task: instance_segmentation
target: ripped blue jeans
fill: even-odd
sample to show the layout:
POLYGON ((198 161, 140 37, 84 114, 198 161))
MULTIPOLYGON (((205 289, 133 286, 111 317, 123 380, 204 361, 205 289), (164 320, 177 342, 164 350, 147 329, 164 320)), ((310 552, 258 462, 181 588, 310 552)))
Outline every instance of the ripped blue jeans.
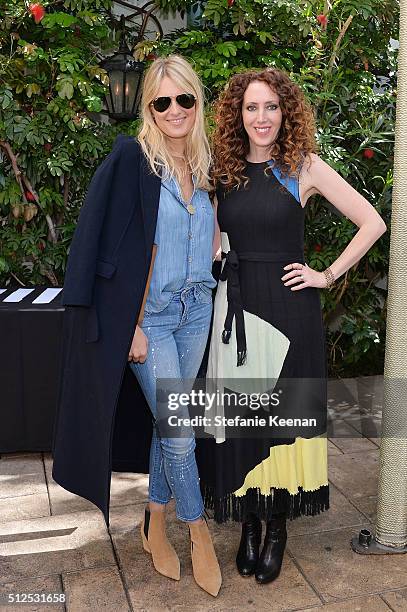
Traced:
MULTIPOLYGON (((203 356, 208 336, 212 311, 212 298, 210 290, 196 284, 174 293, 170 302, 163 310, 157 313, 145 311, 142 328, 148 339, 148 351, 146 360, 143 364, 130 362, 130 366, 137 379, 151 410, 153 417, 157 419, 156 381, 162 379, 192 380, 196 378, 203 356)), ((154 425, 150 454, 149 481, 149 501, 165 504, 174 496, 177 516, 180 520, 189 522, 197 519, 203 515, 204 507, 199 484, 199 479, 195 456, 195 441, 193 429, 182 436, 174 438, 160 437, 154 425)), ((188 417, 188 407, 179 407, 177 416, 188 417)))

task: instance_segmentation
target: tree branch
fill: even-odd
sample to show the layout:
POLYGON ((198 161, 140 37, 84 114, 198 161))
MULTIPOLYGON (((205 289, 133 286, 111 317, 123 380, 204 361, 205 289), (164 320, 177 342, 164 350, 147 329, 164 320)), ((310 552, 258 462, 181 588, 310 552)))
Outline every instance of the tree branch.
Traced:
POLYGON ((331 71, 342 40, 353 19, 353 15, 349 15, 338 36, 335 42, 333 50, 328 66, 328 70, 331 71))
MULTIPOLYGON (((24 203, 27 203, 27 199, 25 193, 25 188, 32 193, 35 200, 39 208, 41 209, 38 196, 32 186, 29 180, 23 172, 18 168, 17 158, 8 142, 0 140, 0 145, 6 152, 9 159, 18 184, 19 185, 24 203)), ((51 241, 55 244, 58 240, 56 230, 52 219, 49 214, 44 213, 49 230, 51 241)))
POLYGON ((22 183, 22 173, 19 168, 17 162, 17 156, 13 152, 9 143, 0 139, 0 145, 6 152, 9 159, 18 184, 20 187, 24 201, 27 202, 24 190, 22 183))
POLYGON ((10 270, 10 275, 20 284, 21 284, 22 288, 23 287, 27 286, 11 271, 10 270))

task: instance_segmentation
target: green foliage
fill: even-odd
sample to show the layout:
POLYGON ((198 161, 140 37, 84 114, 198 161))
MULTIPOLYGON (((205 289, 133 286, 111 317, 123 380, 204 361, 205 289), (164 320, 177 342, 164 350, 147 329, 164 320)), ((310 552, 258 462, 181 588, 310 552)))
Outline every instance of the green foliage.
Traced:
POLYGON ((99 65, 103 50, 117 46, 108 27, 107 12, 111 0, 66 0, 62 2, 44 4, 45 16, 37 25, 22 0, 0 0, 0 13, 3 17, 0 39, 0 144, 3 164, 0 168, 0 284, 45 284, 62 285, 68 249, 79 210, 91 176, 101 159, 105 157, 117 132, 131 130, 135 125, 115 126, 97 121, 90 113, 100 112, 107 83, 106 73, 99 65), (19 186, 6 146, 15 159, 23 180, 19 186), (24 176, 32 188, 31 194, 24 176))
MULTIPOLYGON (((117 132, 135 133, 135 123, 111 125, 97 121, 106 86, 106 74, 98 64, 104 50, 115 47, 105 14, 112 0, 65 0, 44 4, 46 16, 36 25, 23 0, 0 0, 0 13, 3 17, 0 39, 0 141, 8 143, 17 158, 18 167, 29 180, 38 201, 29 201, 19 187, 9 159, 2 147, 3 165, 0 169, 0 284, 62 284, 67 251, 87 186, 96 166, 109 150, 117 132)), ((303 89, 316 111, 319 154, 375 206, 390 227, 397 52, 388 43, 398 32, 398 0, 304 0, 206 0, 202 23, 190 29, 178 30, 159 41, 149 40, 138 45, 139 55, 180 53, 189 58, 204 81, 208 102, 208 125, 213 127, 211 104, 232 75, 248 68, 273 66, 286 70, 303 89), (368 148, 374 156, 363 155, 368 148)), ((327 335, 331 374, 346 375, 380 373, 383 363, 386 292, 384 288, 388 262, 388 231, 360 262, 339 279, 332 291, 321 291, 325 320, 329 326, 327 335)), ((358 229, 322 198, 314 198, 307 204, 306 259, 310 266, 321 271, 338 257, 358 229)), ((155 0, 165 12, 188 11, 197 6, 197 0, 155 0)))

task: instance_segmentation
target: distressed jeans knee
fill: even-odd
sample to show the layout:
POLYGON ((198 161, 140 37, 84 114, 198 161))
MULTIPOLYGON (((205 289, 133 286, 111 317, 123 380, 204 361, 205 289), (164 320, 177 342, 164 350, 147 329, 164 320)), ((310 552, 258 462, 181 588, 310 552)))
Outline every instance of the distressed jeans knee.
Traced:
POLYGON ((196 445, 195 438, 194 437, 190 438, 161 438, 161 446, 163 455, 169 460, 181 463, 188 460, 190 454, 194 452, 196 445))

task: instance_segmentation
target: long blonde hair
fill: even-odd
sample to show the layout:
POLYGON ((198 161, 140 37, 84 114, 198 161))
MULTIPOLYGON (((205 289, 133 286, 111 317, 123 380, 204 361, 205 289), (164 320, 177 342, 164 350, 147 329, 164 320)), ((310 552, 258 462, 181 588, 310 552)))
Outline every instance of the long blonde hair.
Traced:
POLYGON ((155 60, 145 73, 141 103, 141 111, 142 123, 138 138, 143 151, 154 173, 164 179, 175 176, 180 183, 182 179, 182 172, 175 164, 167 143, 165 136, 155 123, 150 108, 150 104, 157 94, 162 79, 167 76, 186 93, 192 93, 196 99, 196 116, 194 125, 187 137, 185 155, 192 173, 196 178, 196 187, 210 191, 209 170, 211 159, 211 153, 205 129, 203 86, 198 76, 187 60, 177 54, 172 54, 166 57, 160 57, 155 60))

